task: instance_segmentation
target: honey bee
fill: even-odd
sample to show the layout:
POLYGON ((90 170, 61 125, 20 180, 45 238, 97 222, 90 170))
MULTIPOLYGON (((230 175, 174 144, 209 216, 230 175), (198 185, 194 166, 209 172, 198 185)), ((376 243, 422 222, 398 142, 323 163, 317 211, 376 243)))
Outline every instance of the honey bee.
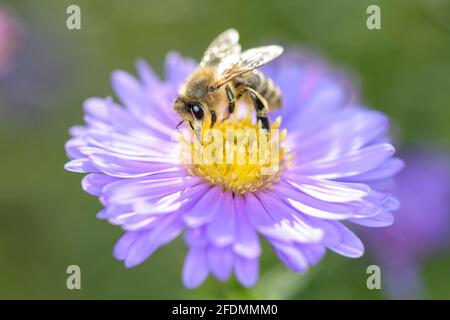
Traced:
POLYGON ((269 130, 270 124, 267 115, 269 109, 278 109, 281 105, 281 92, 272 80, 256 69, 276 58, 283 52, 283 47, 273 45, 254 48, 242 52, 239 43, 239 33, 233 29, 229 29, 218 36, 210 45, 205 52, 199 66, 187 79, 181 88, 178 96, 173 105, 173 109, 179 114, 182 120, 177 127, 183 123, 188 123, 195 132, 193 122, 197 128, 207 125, 211 129, 219 118, 223 121, 227 119, 233 114, 237 101, 245 98, 253 107, 256 113, 257 122, 262 129, 269 130))

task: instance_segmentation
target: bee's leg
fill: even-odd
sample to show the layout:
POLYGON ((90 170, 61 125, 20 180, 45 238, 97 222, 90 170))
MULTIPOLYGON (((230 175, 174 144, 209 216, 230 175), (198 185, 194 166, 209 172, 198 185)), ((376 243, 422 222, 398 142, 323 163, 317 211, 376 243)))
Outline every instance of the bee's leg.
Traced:
POLYGON ((215 111, 211 111, 211 123, 210 128, 214 128, 213 127, 217 120, 217 116, 215 111))
POLYGON ((184 123, 184 120, 182 120, 177 124, 176 129, 177 130, 179 130, 179 126, 184 123))
POLYGON ((189 124, 192 129, 195 136, 201 144, 203 144, 202 139, 202 126, 197 123, 195 124, 192 123, 192 121, 189 121, 189 124))
POLYGON ((257 116, 257 123, 261 122, 261 125, 262 129, 269 130, 270 128, 270 123, 268 117, 267 118, 268 109, 266 100, 263 98, 255 91, 251 88, 250 87, 246 87, 244 92, 248 94, 249 94, 250 97, 253 103, 257 116))
POLYGON ((235 97, 233 91, 229 85, 228 84, 225 88, 226 93, 228 101, 228 113, 226 117, 222 119, 222 121, 227 120, 235 110, 235 97))

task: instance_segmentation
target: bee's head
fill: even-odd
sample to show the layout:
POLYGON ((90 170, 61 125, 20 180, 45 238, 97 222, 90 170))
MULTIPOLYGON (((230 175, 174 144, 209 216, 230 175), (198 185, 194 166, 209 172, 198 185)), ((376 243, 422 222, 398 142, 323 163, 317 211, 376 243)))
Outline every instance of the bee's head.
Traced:
POLYGON ((203 123, 205 116, 205 108, 200 102, 190 101, 179 96, 175 101, 173 105, 173 109, 179 114, 183 121, 188 122, 193 129, 195 123, 203 123))

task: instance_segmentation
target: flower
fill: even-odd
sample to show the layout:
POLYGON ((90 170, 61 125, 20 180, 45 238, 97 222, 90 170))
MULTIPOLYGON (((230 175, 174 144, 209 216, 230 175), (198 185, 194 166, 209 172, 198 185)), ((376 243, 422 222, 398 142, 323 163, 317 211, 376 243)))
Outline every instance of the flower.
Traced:
POLYGON ((34 124, 44 124, 43 118, 49 116, 51 108, 59 97, 65 94, 64 90, 72 87, 70 81, 76 81, 75 63, 68 63, 68 48, 55 38, 58 32, 67 32, 62 28, 53 28, 49 29, 39 16, 38 12, 30 12, 26 19, 18 15, 14 15, 12 10, 0 7, 0 106, 0 117, 6 121, 22 125, 30 130, 32 126, 27 126, 23 124, 30 122, 34 124))
POLYGON ((13 68, 17 59, 18 54, 21 46, 22 40, 22 27, 18 20, 13 16, 5 9, 0 8, 0 79, 6 77, 13 68))
POLYGON ((416 298, 422 295, 424 290, 420 276, 419 267, 425 260, 448 244, 448 233, 450 229, 450 165, 446 156, 440 153, 427 151, 419 148, 404 155, 408 165, 398 176, 393 191, 403 204, 396 214, 396 223, 378 232, 368 229, 364 230, 363 234, 367 239, 369 247, 386 272, 385 282, 390 296, 396 298, 416 298))
MULTIPOLYGON (((196 62, 174 53, 168 55, 165 64, 165 80, 160 80, 144 61, 136 62, 140 80, 122 71, 113 72, 112 84, 121 105, 108 98, 89 98, 84 105, 86 126, 73 127, 70 132, 73 137, 66 143, 66 151, 71 160, 65 167, 69 171, 87 173, 81 184, 86 192, 99 197, 105 208, 97 216, 121 227, 126 231, 114 247, 114 256, 130 267, 140 264, 161 246, 170 242, 183 232, 189 249, 182 272, 184 286, 191 288, 198 287, 210 274, 224 282, 233 272, 242 286, 251 287, 257 282, 259 272, 260 236, 266 238, 281 261, 294 272, 303 272, 320 261, 328 249, 349 258, 361 257, 364 250, 362 242, 343 222, 347 222, 371 227, 388 226, 394 221, 390 210, 395 210, 399 203, 387 192, 378 191, 376 187, 402 169, 402 161, 393 157, 395 148, 385 140, 390 124, 385 114, 349 102, 354 101, 342 74, 322 61, 296 52, 287 54, 262 69, 281 88, 284 103, 280 111, 270 112, 273 128, 282 128, 279 167, 273 176, 263 176, 258 170, 233 164, 225 171, 218 165, 208 166, 186 163, 180 152, 180 140, 174 137, 175 127, 180 120, 171 107, 179 89, 188 75, 196 68, 196 62)), ((227 128, 258 128, 245 116, 216 123, 219 131, 227 128)), ((245 110, 240 104, 236 109, 245 110)))

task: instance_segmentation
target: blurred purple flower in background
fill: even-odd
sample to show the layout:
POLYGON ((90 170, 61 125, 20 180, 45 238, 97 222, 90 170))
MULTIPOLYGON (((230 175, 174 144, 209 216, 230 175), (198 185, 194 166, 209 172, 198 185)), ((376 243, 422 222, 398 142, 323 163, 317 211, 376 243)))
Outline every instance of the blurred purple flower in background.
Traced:
POLYGON ((381 265, 384 282, 389 295, 394 298, 416 298, 422 296, 424 292, 419 268, 421 263, 449 243, 448 234, 450 230, 450 163, 444 155, 420 150, 404 155, 407 164, 405 168, 397 177, 393 192, 400 201, 402 205, 395 215, 396 222, 392 226, 375 231, 368 229, 363 230, 367 239, 369 247, 381 265))
POLYGON ((53 28, 45 23, 46 21, 39 10, 20 11, 20 15, 16 17, 6 9, 0 9, 0 117, 5 123, 24 124, 24 130, 30 130, 33 126, 41 124, 40 118, 47 115, 49 110, 56 105, 55 101, 69 89, 74 73, 75 58, 72 56, 71 63, 67 63, 70 54, 68 50, 70 47, 64 46, 62 41, 59 41, 63 35, 64 29, 53 28))
MULTIPOLYGON (((185 79, 197 64, 174 53, 168 55, 165 67, 165 80, 161 81, 142 60, 136 65, 141 81, 122 71, 115 72, 112 77, 113 87, 122 105, 117 104, 110 98, 89 98, 84 105, 86 125, 74 127, 70 130, 72 137, 65 146, 70 160, 65 167, 68 171, 88 173, 82 183, 84 191, 99 197, 105 207, 97 216, 121 227, 126 231, 115 247, 113 254, 129 268, 140 264, 161 246, 170 242, 184 231, 189 249, 183 270, 183 283, 190 288, 198 286, 211 274, 224 282, 234 272, 240 283, 250 287, 258 281, 260 248, 258 235, 266 238, 282 262, 295 272, 303 272, 321 260, 327 249, 350 258, 360 257, 365 249, 360 240, 342 221, 371 227, 388 226, 394 221, 391 212, 399 205, 389 192, 376 190, 376 184, 396 174, 403 166, 402 161, 393 157, 395 149, 384 139, 389 129, 389 120, 384 114, 350 102, 352 94, 343 81, 343 75, 325 63, 302 54, 288 53, 263 69, 282 90, 284 102, 282 110, 271 114, 273 126, 288 129, 282 145, 283 157, 275 176, 249 176, 235 164, 226 173, 209 166, 206 176, 197 166, 183 163, 179 151, 179 141, 173 138, 176 125, 180 120, 172 110, 172 102, 185 79), (229 181, 238 171, 243 184, 238 186, 229 181), (283 122, 274 120, 279 115, 283 122)), ((229 127, 235 122, 256 128, 251 121, 233 119, 226 122, 229 127)))
POLYGON ((0 80, 8 75, 13 69, 15 65, 22 46, 23 34, 22 26, 18 19, 11 14, 7 10, 0 7, 0 80))

